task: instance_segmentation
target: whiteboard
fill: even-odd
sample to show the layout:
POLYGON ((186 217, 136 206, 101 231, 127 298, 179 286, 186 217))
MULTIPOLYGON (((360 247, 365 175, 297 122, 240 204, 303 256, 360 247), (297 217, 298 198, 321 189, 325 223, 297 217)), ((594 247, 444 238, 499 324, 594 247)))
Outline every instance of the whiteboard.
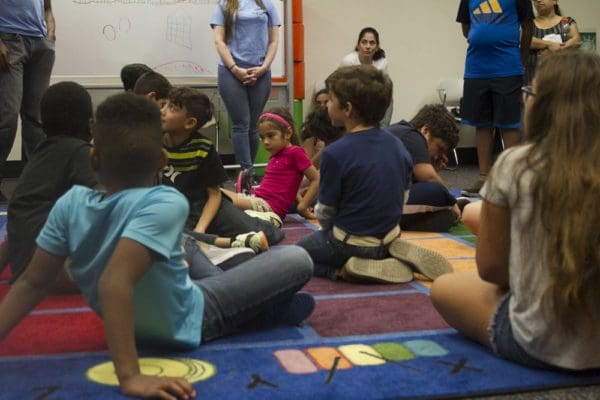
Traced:
MULTIPOLYGON (((53 80, 74 80, 84 83, 120 84, 120 69, 128 63, 144 63, 169 78, 186 78, 197 77, 216 82, 219 58, 214 45, 214 35, 209 23, 218 0, 60 0, 52 2, 56 23, 56 59, 53 71, 53 80)), ((285 73, 284 35, 286 30, 281 26, 278 52, 271 67, 273 77, 283 77, 285 73)), ((278 10, 282 24, 284 20, 284 8, 282 0, 272 0, 278 10)))

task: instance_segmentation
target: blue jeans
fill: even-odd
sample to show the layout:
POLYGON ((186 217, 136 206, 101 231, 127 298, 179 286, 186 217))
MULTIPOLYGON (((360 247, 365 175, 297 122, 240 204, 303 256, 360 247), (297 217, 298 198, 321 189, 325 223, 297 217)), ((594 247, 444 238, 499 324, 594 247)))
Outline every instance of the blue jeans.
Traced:
MULTIPOLYGON (((278 246, 271 249, 225 272, 214 274, 206 278, 194 281, 200 288, 204 296, 204 312, 202 330, 202 340, 207 341, 239 331, 246 325, 251 325, 253 321, 261 320, 261 316, 272 311, 273 307, 288 300, 309 281, 312 276, 312 263, 308 254, 303 249, 296 246, 278 246)), ((205 265, 211 274, 214 270, 209 265, 205 265)))
POLYGON ((21 115, 22 123, 22 135, 26 157, 29 157, 37 145, 46 138, 41 128, 40 103, 42 97, 49 84, 51 72, 54 64, 55 57, 54 44, 44 38, 39 38, 6 33, 0 33, 0 38, 9 50, 11 67, 8 72, 0 71, 0 164, 4 164, 14 143, 17 127, 18 116, 21 115))
POLYGON ((270 71, 261 76, 253 86, 244 86, 224 65, 218 65, 218 83, 219 93, 222 98, 232 122, 232 141, 236 160, 242 168, 250 171, 249 175, 253 175, 253 165, 258 149, 258 135, 257 122, 269 97, 271 89, 271 75, 270 71))
POLYGON ((314 272, 315 276, 323 276, 335 280, 336 278, 336 271, 343 266, 350 257, 354 257, 373 259, 382 259, 389 256, 389 244, 376 247, 366 247, 349 245, 335 238, 331 229, 317 231, 305 237, 296 243, 298 246, 302 247, 308 252, 314 263, 314 272))
POLYGON ((451 210, 456 201, 455 197, 450 193, 446 187, 437 182, 416 182, 411 185, 407 206, 423 206, 423 210, 415 213, 403 214, 401 220, 401 226, 402 230, 438 232, 447 232, 455 223, 457 218, 455 213, 451 210))

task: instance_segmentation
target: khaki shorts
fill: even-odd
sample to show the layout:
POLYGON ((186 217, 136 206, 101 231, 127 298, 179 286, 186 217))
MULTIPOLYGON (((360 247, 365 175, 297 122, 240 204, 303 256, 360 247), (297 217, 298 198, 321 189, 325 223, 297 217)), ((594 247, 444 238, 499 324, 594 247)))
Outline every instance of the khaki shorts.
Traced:
POLYGON ((387 245, 390 243, 400 235, 400 229, 399 225, 397 225, 391 230, 381 239, 373 236, 360 236, 348 234, 343 230, 335 225, 333 228, 333 236, 338 240, 347 244, 355 246, 366 247, 378 247, 383 245, 387 245))
POLYGON ((254 195, 250 194, 237 193, 239 197, 249 200, 251 204, 252 210, 262 212, 273 212, 273 211, 269 204, 263 199, 254 195))

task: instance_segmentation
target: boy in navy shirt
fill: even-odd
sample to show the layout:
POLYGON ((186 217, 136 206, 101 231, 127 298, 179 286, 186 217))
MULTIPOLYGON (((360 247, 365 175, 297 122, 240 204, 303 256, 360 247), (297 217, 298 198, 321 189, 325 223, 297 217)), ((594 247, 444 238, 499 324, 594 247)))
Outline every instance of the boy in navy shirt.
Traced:
POLYGON ((320 188, 315 213, 323 229, 300 240, 298 244, 306 249, 313 259, 316 275, 328 276, 333 279, 340 276, 349 280, 364 280, 384 282, 406 282, 413 279, 411 266, 433 278, 451 269, 447 261, 437 253, 427 251, 400 240, 400 222, 404 203, 408 193, 412 171, 412 160, 403 144, 388 132, 379 128, 379 124, 391 100, 392 94, 392 83, 389 77, 372 66, 362 65, 339 68, 327 78, 326 83, 330 96, 327 106, 332 123, 337 126, 344 126, 346 131, 344 136, 324 149, 321 161, 321 175, 320 188))

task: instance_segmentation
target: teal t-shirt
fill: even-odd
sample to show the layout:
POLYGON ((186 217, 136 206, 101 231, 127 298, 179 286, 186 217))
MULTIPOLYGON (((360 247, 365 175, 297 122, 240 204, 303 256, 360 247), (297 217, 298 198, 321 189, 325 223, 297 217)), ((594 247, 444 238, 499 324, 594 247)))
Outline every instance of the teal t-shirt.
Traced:
POLYGON ((101 316, 102 312, 98 291, 98 282, 119 240, 124 237, 138 242, 154 252, 159 256, 142 278, 137 282, 134 293, 135 327, 136 338, 145 342, 182 347, 195 347, 200 344, 204 302, 201 290, 189 277, 187 265, 184 260, 181 234, 188 212, 188 201, 175 189, 164 186, 123 190, 105 199, 105 193, 80 186, 75 186, 59 199, 51 211, 47 221, 37 240, 38 246, 52 254, 71 257, 71 275, 80 288, 89 306, 101 316))

